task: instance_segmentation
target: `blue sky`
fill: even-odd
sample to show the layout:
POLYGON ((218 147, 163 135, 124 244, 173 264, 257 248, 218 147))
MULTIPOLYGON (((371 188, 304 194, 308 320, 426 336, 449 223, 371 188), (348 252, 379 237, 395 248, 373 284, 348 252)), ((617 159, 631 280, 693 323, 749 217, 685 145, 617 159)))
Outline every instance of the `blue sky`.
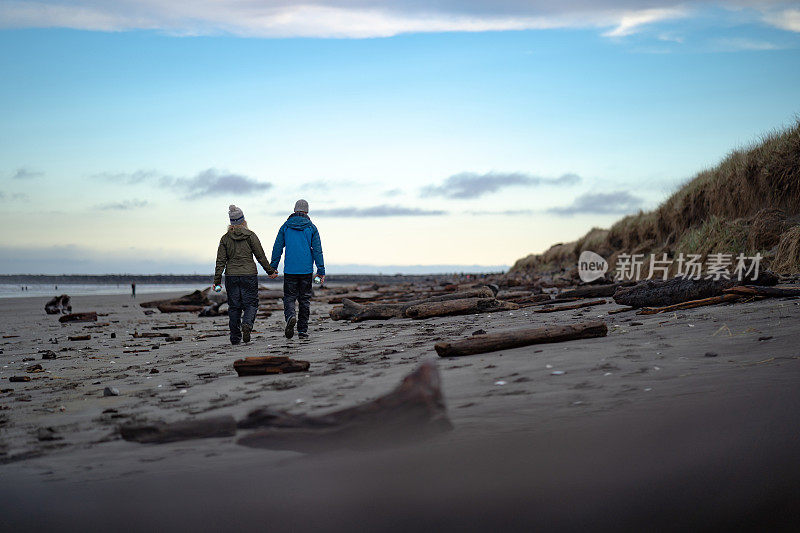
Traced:
POLYGON ((0 221, 7 229, 0 238, 0 272, 202 272, 210 268, 230 203, 238 204, 266 246, 299 197, 309 200, 330 266, 369 265, 508 265, 521 256, 582 235, 592 226, 607 226, 624 214, 653 207, 686 179, 769 130, 792 123, 800 109, 800 10, 792 3, 761 1, 719 4, 686 2, 438 2, 435 9, 408 2, 315 2, 304 9, 279 1, 184 2, 171 10, 151 1, 0 2, 0 221))

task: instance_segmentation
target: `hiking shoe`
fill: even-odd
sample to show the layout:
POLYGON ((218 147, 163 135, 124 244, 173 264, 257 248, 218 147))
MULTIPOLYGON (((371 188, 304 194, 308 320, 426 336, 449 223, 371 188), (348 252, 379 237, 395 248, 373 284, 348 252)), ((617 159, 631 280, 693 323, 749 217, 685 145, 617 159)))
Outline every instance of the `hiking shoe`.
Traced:
POLYGON ((309 337, 309 334, 306 332, 298 332, 298 337, 301 339, 305 339, 306 341, 309 337))
POLYGON ((243 324, 241 329, 242 333, 243 342, 248 343, 249 343, 251 339, 251 335, 252 327, 250 324, 244 323, 246 324, 243 324))
POLYGON ((285 337, 290 340, 294 335, 294 329, 297 321, 296 317, 292 316, 287 320, 285 328, 285 337))
POLYGON ((240 344, 241 341, 237 339, 231 339, 231 341, 230 341, 232 345, 236 345, 240 344))

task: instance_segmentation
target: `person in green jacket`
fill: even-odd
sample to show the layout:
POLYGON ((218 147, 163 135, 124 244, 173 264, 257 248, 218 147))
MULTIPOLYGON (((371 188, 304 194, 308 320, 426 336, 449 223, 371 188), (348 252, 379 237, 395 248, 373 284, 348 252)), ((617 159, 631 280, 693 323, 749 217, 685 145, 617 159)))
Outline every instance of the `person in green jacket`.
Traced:
POLYGON ((224 270, 229 311, 230 343, 236 345, 242 341, 249 342, 258 307, 258 272, 253 257, 260 263, 263 268, 273 279, 277 277, 277 272, 271 265, 256 234, 249 229, 242 210, 234 205, 229 205, 229 230, 222 236, 218 247, 214 280, 214 291, 221 292, 221 279, 224 270))

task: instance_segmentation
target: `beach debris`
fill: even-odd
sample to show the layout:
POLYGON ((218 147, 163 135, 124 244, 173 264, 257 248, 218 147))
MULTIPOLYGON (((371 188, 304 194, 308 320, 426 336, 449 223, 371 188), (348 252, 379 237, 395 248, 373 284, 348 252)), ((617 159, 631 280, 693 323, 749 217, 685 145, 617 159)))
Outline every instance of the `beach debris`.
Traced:
POLYGON ((147 332, 139 333, 136 329, 132 335, 133 338, 156 338, 167 337, 171 335, 167 333, 155 332, 147 332))
POLYGON ((28 376, 12 376, 8 378, 10 382, 30 382, 31 378, 28 376))
POLYGON ((31 373, 35 373, 44 372, 44 370, 41 364, 36 364, 26 367, 26 372, 31 373))
POLYGON ((64 315, 59 318, 59 322, 63 323, 72 322, 96 322, 98 316, 96 312, 83 312, 81 313, 76 313, 68 314, 64 315))
POLYGON ((696 300, 688 301, 677 304, 661 307, 643 307, 636 314, 643 315, 647 315, 685 309, 689 309, 699 307, 724 303, 729 303, 737 301, 744 298, 737 294, 724 294, 722 295, 696 300))
POLYGON ((550 343, 606 336, 608 330, 606 324, 601 321, 592 321, 574 324, 562 325, 551 325, 542 327, 517 329, 467 337, 456 341, 436 343, 435 349, 440 357, 455 357, 515 348, 544 343, 550 343))
POLYGON ((551 375, 558 376, 566 374, 566 372, 564 371, 555 370, 550 372, 551 375))
POLYGON ((173 299, 157 300, 139 303, 140 307, 147 308, 157 308, 164 304, 177 305, 188 305, 204 307, 212 303, 208 296, 212 292, 210 286, 202 291, 198 290, 186 295, 173 299))
POLYGON ((63 436, 59 435, 55 429, 51 427, 44 427, 37 430, 37 439, 40 441, 49 441, 62 440, 63 436))
POLYGON ((170 335, 163 339, 167 342, 173 342, 182 341, 182 337, 180 336, 170 335))
POLYGON ((468 298, 441 302, 425 303, 409 307, 405 312, 406 317, 417 319, 422 319, 441 316, 464 315, 520 309, 518 304, 498 300, 494 298, 468 298))
POLYGON ((255 410, 239 423, 240 428, 263 428, 239 439, 238 443, 249 447, 306 451, 314 451, 342 447, 363 448, 417 441, 452 429, 452 425, 447 416, 439 374, 435 362, 429 360, 424 362, 411 373, 392 391, 387 394, 369 402, 320 416, 295 415, 266 408, 255 410))
POLYGON ((68 336, 68 340, 71 341, 83 341, 90 340, 92 336, 87 334, 85 335, 68 336))
POLYGON ((157 309, 162 313, 168 313, 187 312, 196 313, 201 311, 206 307, 202 305, 180 304, 170 304, 166 303, 157 306, 157 309))
POLYGON ((722 295, 725 289, 738 285, 751 285, 768 286, 775 285, 779 279, 769 271, 762 271, 755 280, 744 278, 741 282, 734 279, 692 279, 681 277, 675 277, 665 281, 661 280, 646 280, 629 287, 621 287, 614 293, 613 298, 618 304, 636 307, 659 307, 668 306, 688 301, 694 301, 722 295))
POLYGON ((597 285, 588 285, 569 290, 561 291, 558 296, 561 298, 590 298, 609 297, 613 296, 620 287, 630 286, 635 284, 635 281, 627 281, 618 283, 597 285))
POLYGON ((718 356, 718 353, 711 351, 704 353, 705 358, 706 357, 712 358, 718 356))
POLYGON ((264 356, 260 357, 247 357, 243 359, 236 360, 233 365, 238 375, 243 376, 257 375, 276 374, 309 371, 310 363, 306 361, 292 359, 287 356, 264 356))
POLYGON ((776 287, 748 286, 735 286, 724 290, 723 292, 727 294, 735 294, 743 296, 760 297, 800 297, 800 287, 776 287))
POLYGON ((120 434, 124 440, 142 443, 150 443, 157 444, 204 438, 228 437, 235 435, 237 428, 236 420, 230 415, 198 419, 192 419, 168 423, 159 421, 150 423, 124 425, 120 427, 120 434))
POLYGON ((63 293, 62 295, 54 297, 45 304, 45 312, 48 314, 64 314, 71 313, 72 309, 69 296, 63 293))
POLYGON ((52 359, 56 359, 57 355, 55 351, 49 350, 43 350, 41 359, 45 360, 52 359))
POLYGON ((608 302, 605 300, 593 300, 595 301, 584 302, 568 305, 552 307, 546 307, 541 309, 537 309, 532 312, 539 313, 546 313, 562 311, 567 310, 571 310, 593 306, 606 304, 608 302))
POLYGON ((105 387, 103 392, 103 396, 105 397, 112 396, 119 396, 120 394, 119 390, 117 388, 113 387, 105 387))

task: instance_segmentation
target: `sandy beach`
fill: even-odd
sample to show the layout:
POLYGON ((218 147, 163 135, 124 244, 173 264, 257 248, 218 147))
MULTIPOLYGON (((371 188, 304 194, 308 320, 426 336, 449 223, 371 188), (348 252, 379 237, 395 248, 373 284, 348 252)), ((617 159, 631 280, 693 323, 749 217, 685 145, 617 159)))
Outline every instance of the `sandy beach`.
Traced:
POLYGON ((201 318, 189 313, 145 314, 142 296, 74 296, 73 310, 99 312, 98 323, 62 324, 42 311, 46 298, 0 299, 2 331, 0 422, 1 514, 13 530, 108 528, 125 524, 124 531, 177 526, 209 531, 223 525, 253 528, 269 523, 271 530, 351 530, 355 526, 400 531, 414 527, 470 530, 500 527, 523 529, 540 525, 566 530, 592 523, 596 529, 645 526, 650 523, 720 527, 746 519, 785 527, 796 519, 800 474, 797 464, 800 397, 796 385, 800 370, 798 300, 775 299, 644 316, 629 312, 608 315, 616 304, 538 315, 530 309, 423 320, 401 319, 356 323, 331 321, 328 303, 313 302, 309 342, 283 338, 282 312, 257 321, 252 343, 232 347, 227 340, 227 317, 201 318), (314 454, 243 447, 232 437, 149 445, 120 440, 118 425, 145 420, 173 421, 228 413, 239 419, 261 405, 297 413, 320 414, 376 398, 391 389, 425 359, 436 359, 453 430, 432 439, 373 451, 340 449, 314 454), (437 358, 434 342, 533 324, 565 324, 589 319, 606 321, 608 337, 534 346, 451 359, 437 358), (270 376, 237 377, 233 360, 256 355, 288 355, 311 362, 310 372, 270 376), (166 331, 182 340, 134 338, 133 334, 177 324, 166 331), (11 376, 30 376, 29 383, 9 382, 11 376), (69 342, 68 337, 88 334, 91 340, 69 342), (119 390, 119 396, 103 396, 106 386, 119 390), (54 350, 57 358, 42 360, 43 350, 54 350), (25 372, 33 364, 41 364, 44 372, 25 372))

